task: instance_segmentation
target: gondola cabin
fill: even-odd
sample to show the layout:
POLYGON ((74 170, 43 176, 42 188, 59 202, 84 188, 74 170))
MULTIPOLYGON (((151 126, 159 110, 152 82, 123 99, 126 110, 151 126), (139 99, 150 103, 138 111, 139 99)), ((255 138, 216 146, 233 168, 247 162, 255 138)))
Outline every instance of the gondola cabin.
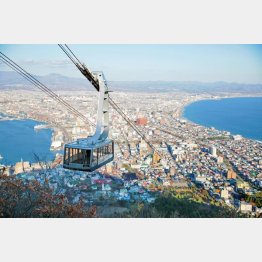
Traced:
POLYGON ((84 171, 91 172, 105 165, 110 162, 114 160, 114 142, 109 139, 99 142, 93 144, 87 143, 88 139, 80 139, 76 141, 65 145, 64 152, 64 158, 63 167, 67 169, 78 170, 84 171))

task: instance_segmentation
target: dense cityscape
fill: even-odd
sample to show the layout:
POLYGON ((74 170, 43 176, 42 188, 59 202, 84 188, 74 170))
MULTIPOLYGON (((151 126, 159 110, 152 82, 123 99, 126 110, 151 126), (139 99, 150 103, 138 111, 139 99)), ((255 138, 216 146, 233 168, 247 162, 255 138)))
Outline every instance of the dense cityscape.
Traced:
MULTIPOLYGON (((111 95, 117 103, 146 136, 156 149, 154 153, 137 133, 133 131, 121 116, 110 108, 110 137, 115 143, 115 154, 114 161, 91 173, 66 170, 62 168, 63 157, 60 151, 67 142, 86 137, 94 132, 94 128, 84 124, 69 113, 62 107, 50 98, 40 95, 38 91, 7 90, 0 93, 0 112, 3 113, 0 120, 15 119, 33 119, 46 124, 35 126, 35 130, 49 128, 53 129, 52 141, 50 149, 57 153, 54 161, 49 162, 44 159, 38 159, 33 163, 26 161, 18 162, 13 165, 0 166, 4 173, 9 176, 16 176, 25 180, 37 180, 42 184, 48 179, 49 186, 53 189, 56 194, 63 194, 73 203, 77 203, 81 200, 88 206, 96 205, 100 216, 115 216, 128 210, 127 204, 138 203, 153 203, 158 195, 167 190, 172 190, 182 195, 191 190, 196 195, 205 193, 205 198, 197 200, 227 207, 241 213, 256 217, 260 216, 262 209, 260 205, 254 202, 252 197, 259 193, 262 188, 262 146, 261 142, 245 138, 237 134, 233 135, 226 131, 219 131, 214 128, 207 128, 191 122, 182 117, 185 106, 195 101, 206 99, 216 99, 230 97, 226 94, 221 95, 207 94, 190 94, 181 92, 159 93, 127 92, 113 92, 111 95)), ((94 123, 96 119, 96 92, 78 91, 73 93, 69 91, 60 91, 59 95, 94 123)))

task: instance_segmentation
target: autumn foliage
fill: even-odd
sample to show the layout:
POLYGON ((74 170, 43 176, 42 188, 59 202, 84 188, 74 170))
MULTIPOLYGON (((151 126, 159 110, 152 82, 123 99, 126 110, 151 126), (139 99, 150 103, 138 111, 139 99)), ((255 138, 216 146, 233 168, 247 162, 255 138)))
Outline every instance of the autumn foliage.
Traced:
POLYGON ((66 218, 95 217, 96 217, 96 207, 94 206, 88 209, 84 205, 82 201, 75 205, 70 204, 64 195, 54 195, 52 190, 51 190, 46 182, 43 186, 36 180, 26 182, 13 176, 0 175, 0 217, 13 218, 66 218))

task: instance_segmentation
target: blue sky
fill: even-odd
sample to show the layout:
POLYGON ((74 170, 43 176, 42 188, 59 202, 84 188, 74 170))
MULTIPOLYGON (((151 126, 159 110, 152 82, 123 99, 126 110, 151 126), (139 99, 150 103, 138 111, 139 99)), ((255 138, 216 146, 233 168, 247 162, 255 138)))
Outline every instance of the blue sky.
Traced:
MULTIPOLYGON (((69 45, 81 61, 85 63, 91 70, 98 70, 103 71, 108 80, 131 81, 201 81, 206 82, 223 81, 245 83, 262 83, 262 45, 147 45, 98 45, 69 45)), ((38 75, 47 75, 53 73, 62 74, 68 76, 81 77, 80 73, 69 60, 57 45, 0 45, 0 50, 31 73, 38 75)), ((10 70, 0 62, 0 71, 10 70)))

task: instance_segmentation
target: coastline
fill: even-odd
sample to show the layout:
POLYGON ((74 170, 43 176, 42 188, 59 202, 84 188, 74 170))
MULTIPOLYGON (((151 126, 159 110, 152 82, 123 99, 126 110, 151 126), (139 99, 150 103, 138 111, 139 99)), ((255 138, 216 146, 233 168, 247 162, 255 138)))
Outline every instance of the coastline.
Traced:
MULTIPOLYGON (((179 116, 179 119, 183 119, 190 123, 195 125, 200 126, 203 128, 210 128, 210 127, 203 125, 202 125, 191 120, 186 117, 185 116, 185 109, 190 105, 197 102, 203 101, 222 100, 226 99, 243 98, 262 98, 262 94, 258 94, 260 95, 249 95, 251 96, 245 95, 237 95, 221 97, 214 96, 202 98, 200 96, 199 99, 192 100, 185 104, 180 108, 178 116, 179 116)), ((255 141, 259 143, 262 143, 262 140, 255 139, 249 138, 245 136, 241 135, 243 138, 255 141)), ((220 132, 225 131, 231 132, 225 129, 226 130, 221 130, 214 127, 212 127, 216 130, 220 132)))
MULTIPOLYGON (((181 119, 185 119, 188 122, 206 129, 206 128, 210 128, 209 127, 196 123, 185 117, 184 112, 186 107, 192 104, 200 101, 229 99, 238 98, 253 98, 262 97, 262 94, 251 95, 235 94, 230 95, 228 94, 219 95, 209 94, 202 94, 196 95, 188 94, 184 100, 176 109, 176 116, 174 116, 181 119)), ((47 122, 32 116, 28 117, 26 117, 22 115, 7 115, 4 113, 0 113, 0 117, 1 116, 7 119, 0 119, 0 121, 3 120, 9 121, 16 120, 32 120, 36 121, 40 123, 43 123, 48 125, 48 129, 52 130, 51 143, 51 145, 54 140, 55 142, 55 136, 58 131, 62 131, 62 133, 64 133, 62 128, 60 127, 55 125, 55 123, 50 123, 48 120, 47 122)), ((257 139, 247 138, 246 136, 242 136, 243 138, 262 143, 262 141, 257 139)), ((51 146, 50 147, 49 151, 55 152, 59 152, 61 149, 56 150, 52 150, 51 146)), ((227 131, 215 128, 218 132, 225 131, 227 131)))
MULTIPOLYGON (((184 116, 184 111, 186 107, 196 102, 207 100, 220 100, 224 99, 241 98, 257 98, 262 97, 262 94, 258 94, 260 95, 249 95, 251 96, 245 95, 241 95, 225 96, 215 96, 213 95, 207 98, 202 98, 200 97, 194 100, 190 101, 182 106, 179 111, 179 115, 178 113, 179 118, 187 120, 184 116)), ((188 121, 195 123, 189 120, 188 121)))

